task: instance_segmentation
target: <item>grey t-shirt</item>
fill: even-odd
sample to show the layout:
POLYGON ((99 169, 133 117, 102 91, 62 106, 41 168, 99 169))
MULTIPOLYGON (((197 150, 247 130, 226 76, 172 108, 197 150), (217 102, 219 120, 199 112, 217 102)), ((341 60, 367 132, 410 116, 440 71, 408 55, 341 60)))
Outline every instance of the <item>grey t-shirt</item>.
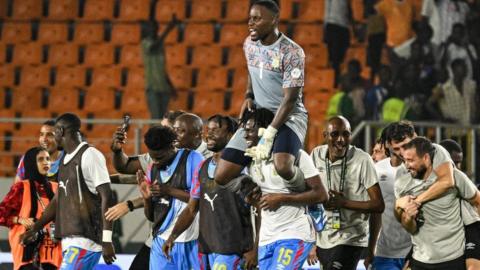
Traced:
POLYGON ((376 248, 375 256, 390 258, 405 258, 411 248, 411 239, 410 235, 395 218, 394 214, 395 198, 394 191, 395 175, 398 168, 391 165, 390 158, 387 158, 376 163, 375 166, 378 176, 380 186, 385 205, 385 209, 382 215, 382 225, 376 248))
MULTIPOLYGON (((318 234, 317 241, 317 245, 322 248, 331 248, 340 245, 347 245, 363 247, 368 247, 369 223, 369 214, 347 209, 340 209, 340 229, 333 229, 332 224, 333 220, 331 211, 326 210, 327 222, 323 231, 318 234)), ((358 201, 369 201, 369 196, 367 190, 371 187, 378 183, 377 174, 371 157, 364 151, 353 146, 350 146, 347 155, 347 166, 344 193, 347 199, 358 201)), ((329 191, 329 186, 327 182, 327 173, 326 169, 325 158, 328 147, 327 145, 322 145, 314 148, 311 154, 315 166, 319 171, 324 187, 329 191)), ((342 159, 330 164, 331 168, 331 179, 332 181, 330 189, 340 191, 340 183, 341 167, 342 159)))
MULTIPOLYGON (((276 42, 268 46, 262 45, 260 41, 252 41, 249 36, 245 41, 243 47, 246 58, 249 73, 255 98, 255 102, 258 107, 265 108, 275 113, 280 106, 284 98, 284 89, 298 87, 303 88, 304 84, 305 55, 303 49, 297 44, 282 33, 276 42)), ((300 91, 295 106, 292 111, 289 118, 285 124, 294 131, 303 143, 306 135, 308 116, 302 101, 302 92, 300 91)))
MULTIPOLYGON (((477 211, 476 207, 472 206, 468 200, 461 200, 461 212, 463 221, 465 226, 469 225, 478 221, 480 221, 480 216, 477 211)), ((468 177, 468 176, 461 171, 457 169, 454 170, 455 185, 457 189, 458 189, 460 193, 467 193, 468 191, 473 189, 478 190, 472 181, 468 177)), ((476 193, 472 197, 467 199, 472 199, 476 194, 476 193)))
MULTIPOLYGON (((424 224, 418 228, 417 232, 411 236, 413 245, 413 258, 423 263, 432 264, 445 262, 459 258, 464 255, 465 236, 464 227, 460 211, 460 202, 459 197, 464 198, 472 198, 476 190, 466 186, 461 190, 456 188, 452 188, 443 195, 436 199, 423 204, 420 211, 423 215, 424 220, 424 224)), ((396 179, 395 186, 395 196, 398 198, 408 195, 417 196, 429 188, 435 181, 437 177, 433 171, 427 180, 414 179, 410 174, 405 174, 396 179)))

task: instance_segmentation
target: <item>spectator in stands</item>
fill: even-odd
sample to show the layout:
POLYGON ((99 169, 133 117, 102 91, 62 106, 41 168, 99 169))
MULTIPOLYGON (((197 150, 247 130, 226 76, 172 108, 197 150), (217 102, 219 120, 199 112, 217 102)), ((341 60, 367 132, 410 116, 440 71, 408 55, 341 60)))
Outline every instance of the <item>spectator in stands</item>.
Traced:
POLYGON ((464 24, 467 17, 467 13, 469 12, 469 7, 466 2, 459 0, 423 0, 421 14, 424 20, 429 23, 433 30, 433 35, 432 42, 438 46, 447 41, 451 33, 453 25, 457 23, 461 23, 464 24))
POLYGON ((158 30, 158 26, 156 21, 150 21, 144 22, 141 45, 143 53, 146 91, 146 98, 152 119, 162 119, 168 107, 169 101, 171 96, 175 97, 176 93, 167 73, 166 58, 165 54, 164 41, 167 36, 175 27, 178 23, 175 16, 174 16, 160 36, 157 36, 158 30))
POLYGON ((413 36, 413 32, 412 25, 414 21, 415 17, 415 8, 414 4, 412 0, 382 0, 375 6, 378 13, 384 17, 386 24, 387 28, 386 43, 389 48, 392 49, 400 45, 409 39, 413 36))
MULTIPOLYGON (((60 151, 54 137, 55 135, 54 126, 55 122, 52 120, 48 120, 42 124, 40 129, 39 140, 39 145, 47 150, 52 161, 48 175, 49 179, 56 181, 56 177, 61 158, 62 158, 64 153, 61 149, 60 151)), ((17 169, 17 173, 15 178, 15 182, 25 179, 25 171, 23 157, 20 161, 17 169)))
POLYGON ((169 126, 173 126, 174 123, 177 117, 178 117, 181 115, 185 114, 185 111, 181 110, 177 110, 173 111, 168 111, 164 116, 161 122, 162 125, 169 126))
POLYGON ((368 81, 361 76, 362 69, 361 64, 358 60, 354 59, 348 62, 347 73, 341 77, 340 88, 346 93, 348 93, 348 95, 352 101, 354 112, 353 116, 351 120, 354 125, 358 123, 364 118, 365 114, 365 110, 364 101, 366 89, 368 89, 368 81))
POLYGON ((440 142, 441 147, 442 146, 448 151, 457 169, 462 169, 463 155, 463 150, 461 146, 455 141, 451 139, 446 139, 440 142))
POLYGON ((375 2, 365 6, 366 11, 368 12, 367 23, 367 38, 368 42, 367 47, 367 64, 371 69, 370 79, 372 82, 380 67, 382 50, 386 40, 385 27, 385 23, 383 17, 375 10, 374 5, 377 1, 370 1, 371 2, 375 2))
POLYGON ((422 89, 422 87, 419 76, 420 76, 420 67, 416 64, 411 62, 404 66, 401 71, 398 78, 395 83, 394 89, 396 98, 397 96, 404 101, 407 109, 405 115, 405 119, 414 120, 423 120, 428 119, 424 105, 427 99, 425 94, 426 90, 422 89))
POLYGON ((392 94, 393 90, 392 72, 389 66, 384 65, 380 68, 379 75, 379 84, 370 89, 367 93, 365 99, 365 108, 366 116, 365 114, 367 120, 380 120, 381 118, 382 107, 385 100, 392 94))
POLYGON ((28 150, 23 158, 24 170, 24 177, 25 181, 20 181, 14 184, 8 193, 0 204, 0 225, 5 226, 10 228, 9 239, 13 260, 15 270, 38 269, 40 263, 45 270, 56 269, 59 267, 62 260, 62 253, 60 243, 55 243, 51 237, 52 233, 52 227, 50 223, 43 228, 49 233, 40 234, 38 239, 34 243, 23 246, 20 242, 20 237, 27 229, 31 229, 34 223, 43 213, 45 208, 53 198, 58 186, 57 183, 52 183, 48 181, 47 175, 50 169, 50 157, 46 149, 39 147, 35 147, 28 150))
POLYGON ((458 58, 463 59, 466 65, 467 69, 467 78, 473 79, 474 72, 473 68, 477 66, 477 62, 478 60, 475 48, 471 44, 467 35, 467 31, 464 24, 457 23, 453 25, 452 33, 447 42, 443 45, 441 50, 442 60, 442 64, 448 66, 452 64, 453 60, 458 58))
POLYGON ((437 103, 444 121, 452 122, 465 125, 471 124, 477 112, 475 104, 476 104, 476 83, 467 77, 467 66, 465 63, 464 59, 456 59, 452 62, 451 67, 453 77, 444 84, 434 89, 431 102, 437 103))
POLYGON ((335 71, 335 85, 337 85, 340 73, 340 67, 343 62, 350 43, 350 26, 352 22, 352 14, 349 0, 325 0, 325 11, 324 20, 325 26, 324 35, 324 41, 327 46, 329 58, 329 63, 335 71))

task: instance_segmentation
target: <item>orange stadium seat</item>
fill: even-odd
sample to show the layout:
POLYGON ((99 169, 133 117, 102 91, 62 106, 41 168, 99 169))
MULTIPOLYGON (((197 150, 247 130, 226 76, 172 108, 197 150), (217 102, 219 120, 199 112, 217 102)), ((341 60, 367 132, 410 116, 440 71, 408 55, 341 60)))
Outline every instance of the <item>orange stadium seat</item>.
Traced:
POLYGON ((42 11, 43 9, 42 0, 19 0, 21 1, 15 0, 17 1, 13 1, 13 14, 12 18, 15 19, 38 19, 42 17, 42 11))
POLYGON ((130 89, 135 88, 139 89, 143 89, 145 88, 144 69, 142 68, 132 68, 128 69, 128 74, 127 78, 126 87, 130 89))
POLYGON ((114 93, 112 89, 93 88, 89 88, 86 93, 85 103, 83 109, 87 112, 110 111, 114 109, 114 93))
POLYGON ((104 66, 110 65, 114 63, 114 49, 113 45, 106 43, 100 44, 94 44, 86 46, 86 51, 85 56, 84 65, 91 67, 95 67, 104 66))
POLYGON ((228 115, 235 117, 238 117, 241 109, 241 107, 245 99, 245 91, 234 91, 232 92, 227 92, 230 96, 229 104, 228 115))
MULTIPOLYGON (((324 11, 325 5, 324 0, 301 0, 300 3, 298 20, 302 22, 314 22, 323 21, 324 17, 324 11)), ((356 1, 359 2, 361 1, 356 1)))
POLYGON ((148 109, 145 97, 145 93, 143 88, 125 88, 123 92, 122 102, 121 109, 124 112, 130 113, 132 117, 137 118, 148 118, 148 109))
POLYGON ((16 78, 16 73, 21 74, 20 70, 17 68, 11 65, 4 65, 0 66, 0 86, 4 87, 7 86, 13 86, 19 83, 19 82, 16 78))
POLYGON ((140 28, 139 24, 135 23, 115 23, 113 26, 111 38, 111 43, 116 44, 124 45, 125 44, 139 44, 140 40, 141 33, 140 32, 140 28))
POLYGON ((85 3, 83 15, 82 19, 87 20, 97 21, 104 20, 109 20, 113 18, 115 0, 85 0, 85 3))
POLYGON ((244 24, 224 24, 221 30, 220 39, 220 44, 227 46, 233 46, 242 45, 246 38, 248 34, 248 29, 246 25, 244 24))
MULTIPOLYGON (((353 15, 353 19, 356 21, 360 22, 364 22, 365 21, 364 16, 364 5, 363 1, 352 1, 352 5, 351 7, 353 15)), ((421 8, 417 11, 420 12, 421 8)))
POLYGON ((0 64, 3 64, 7 62, 7 44, 3 42, 0 41, 0 64))
POLYGON ((41 44, 37 43, 28 43, 24 44, 16 44, 14 48, 13 62, 12 63, 16 65, 38 65, 44 61, 42 54, 43 49, 41 44))
POLYGON ((2 41, 8 43, 15 43, 30 42, 32 37, 32 33, 31 24, 26 22, 5 22, 3 25, 2 29, 1 38, 2 41))
POLYGON ((48 87, 50 84, 50 70, 45 66, 23 66, 22 69, 20 84, 21 86, 26 88, 29 87, 48 87))
POLYGON ((241 67, 246 66, 246 60, 244 52, 242 46, 234 46, 236 47, 231 47, 229 48, 227 66, 230 67, 241 67))
POLYGON ((309 90, 326 89, 332 89, 334 86, 334 70, 332 69, 310 69, 312 70, 307 70, 305 76, 305 89, 309 90))
POLYGON ((177 90, 176 93, 177 96, 175 98, 171 98, 169 104, 169 110, 185 110, 183 111, 191 110, 191 105, 189 108, 189 99, 191 99, 192 92, 183 90, 177 90))
POLYGON ((307 70, 310 68, 323 68, 327 67, 328 63, 328 52, 326 46, 323 45, 325 44, 319 44, 319 46, 307 46, 303 47, 305 54, 305 64, 307 68, 307 70))
POLYGON ((177 44, 173 45, 165 46, 166 63, 168 67, 179 66, 181 66, 186 65, 187 61, 187 49, 185 45, 183 44, 177 44))
POLYGON ((294 35, 294 40, 298 42, 299 44, 303 46, 310 45, 315 45, 321 42, 323 37, 323 29, 321 25, 315 24, 296 24, 294 35))
POLYGON ((328 107, 328 102, 332 92, 324 91, 315 91, 317 92, 309 93, 305 94, 305 106, 307 110, 312 117, 316 119, 320 117, 324 117, 326 115, 327 105, 328 107))
POLYGON ((23 87, 21 88, 16 88, 13 90, 13 94, 12 109, 22 111, 27 108, 30 110, 39 110, 41 107, 41 91, 39 88, 27 87, 23 87))
POLYGON ((227 7, 226 12, 226 16, 224 20, 229 21, 241 22, 245 22, 248 18, 249 12, 250 3, 246 0, 242 1, 234 0, 228 0, 226 1, 227 7))
POLYGON ((65 87, 56 87, 50 89, 50 96, 49 101, 48 108, 50 112, 60 113, 64 113, 66 111, 75 111, 79 109, 78 106, 79 99, 78 98, 78 89, 65 87))
POLYGON ((69 88, 76 87, 84 87, 86 84, 86 69, 82 67, 76 66, 74 67, 60 67, 56 68, 55 82, 55 86, 59 88, 65 87, 69 88))
POLYGON ((188 89, 192 87, 192 69, 190 69, 184 66, 180 67, 175 67, 168 70, 168 74, 171 81, 176 90, 188 89))
POLYGON ((157 21, 163 23, 167 22, 171 20, 173 15, 174 15, 180 20, 184 20, 185 18, 185 14, 186 8, 185 1, 181 0, 159 0, 156 5, 155 13, 155 17, 157 21))
POLYGON ((121 47, 121 54, 120 65, 127 67, 135 67, 143 65, 142 52, 140 46, 141 45, 126 45, 121 47))
POLYGON ((91 88, 119 88, 121 85, 121 75, 122 71, 121 68, 117 67, 106 67, 102 68, 95 68, 93 71, 92 81, 90 87, 91 88))
POLYGON ((221 16, 221 0, 191 0, 191 16, 189 19, 193 21, 203 21, 218 20, 221 16))
POLYGON ((150 6, 150 0, 137 0, 133 1, 129 0, 121 0, 120 3, 120 14, 118 19, 120 20, 129 21, 146 20, 149 18, 150 6))
POLYGON ((48 64, 53 66, 57 66, 74 65, 78 64, 79 56, 79 49, 78 45, 71 43, 66 43, 64 44, 54 44, 49 47, 49 51, 48 64))
POLYGON ((0 0, 0 19, 6 18, 8 14, 8 8, 9 0, 0 0))
POLYGON ((225 93, 217 91, 203 91, 200 93, 196 93, 194 96, 193 110, 192 108, 193 113, 205 118, 215 114, 222 113, 224 112, 225 93), (213 103, 216 106, 212 106, 213 103))
POLYGON ((248 76, 248 72, 246 66, 244 67, 240 67, 235 69, 234 74, 232 89, 235 91, 241 91, 239 92, 245 93, 245 90, 247 86, 248 76))
POLYGON ((198 81, 197 85, 202 89, 208 89, 208 91, 218 89, 224 89, 227 87, 228 75, 228 68, 204 68, 199 71, 198 76, 198 81))
POLYGON ((210 44, 213 42, 214 34, 214 25, 210 23, 199 23, 197 24, 193 23, 189 23, 185 25, 184 38, 184 43, 188 45, 210 44))
MULTIPOLYGON (((179 31, 177 26, 176 28, 172 29, 165 38, 164 40, 164 44, 167 45, 177 44, 178 43, 179 31)), ((162 35, 167 26, 166 24, 161 24, 158 29, 158 35, 162 35)))
POLYGON ((346 63, 350 60, 355 59, 359 61, 361 63, 362 67, 365 67, 366 65, 366 47, 364 46, 360 47, 349 47, 346 54, 346 58, 345 63, 346 63))
POLYGON ((68 26, 66 23, 56 22, 41 22, 39 27, 38 42, 39 42, 43 44, 49 44, 66 42, 68 39, 68 26))
POLYGON ((74 42, 80 44, 99 43, 104 42, 104 27, 103 23, 93 23, 89 22, 87 23, 76 23, 75 27, 74 36, 74 42))
POLYGON ((293 15, 293 6, 294 0, 279 0, 280 12, 280 20, 288 20, 292 19, 293 15))
POLYGON ((72 20, 78 17, 78 9, 79 1, 75 0, 49 0, 48 17, 48 19, 61 20, 72 20))
POLYGON ((192 67, 199 67, 220 66, 222 61, 222 48, 219 46, 211 45, 209 46, 200 46, 194 47, 192 61, 190 65, 192 67))

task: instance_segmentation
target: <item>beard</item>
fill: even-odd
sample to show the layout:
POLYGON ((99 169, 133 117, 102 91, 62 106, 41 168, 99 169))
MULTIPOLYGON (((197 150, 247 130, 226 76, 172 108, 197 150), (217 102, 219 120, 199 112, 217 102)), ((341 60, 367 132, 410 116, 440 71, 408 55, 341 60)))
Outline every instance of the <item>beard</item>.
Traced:
POLYGON ((424 177, 427 171, 427 167, 424 165, 422 165, 418 170, 414 171, 413 170, 411 174, 412 176, 413 177, 417 179, 424 179, 424 177))

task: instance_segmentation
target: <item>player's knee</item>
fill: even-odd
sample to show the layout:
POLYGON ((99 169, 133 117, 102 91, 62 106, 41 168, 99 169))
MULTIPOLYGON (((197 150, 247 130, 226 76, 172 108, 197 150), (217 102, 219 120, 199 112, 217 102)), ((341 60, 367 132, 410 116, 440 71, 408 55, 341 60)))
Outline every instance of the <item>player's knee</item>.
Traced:
POLYGON ((293 177, 294 177, 295 172, 294 169, 293 162, 289 162, 288 160, 282 159, 274 159, 274 166, 276 171, 282 178, 286 179, 290 179, 293 177))

